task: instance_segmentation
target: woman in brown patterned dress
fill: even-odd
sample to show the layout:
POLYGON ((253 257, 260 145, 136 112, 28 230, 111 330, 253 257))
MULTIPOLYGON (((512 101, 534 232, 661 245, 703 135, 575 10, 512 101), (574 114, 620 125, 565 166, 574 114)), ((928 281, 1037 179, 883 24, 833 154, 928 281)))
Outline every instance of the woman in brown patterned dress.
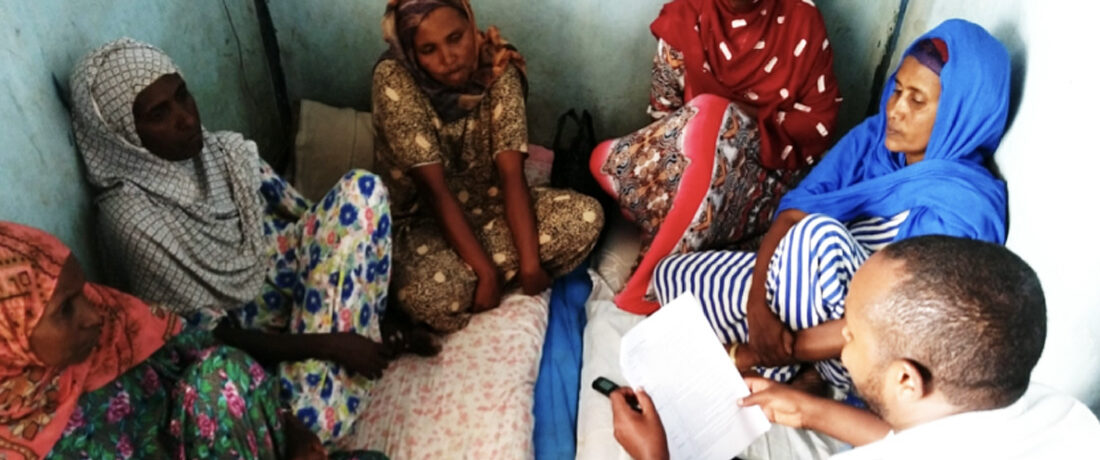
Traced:
POLYGON ((552 277, 567 273, 579 265, 595 244, 604 219, 597 201, 569 190, 529 189, 522 171, 527 149, 524 59, 502 39, 495 27, 479 32, 467 0, 390 0, 383 23, 384 35, 390 47, 375 67, 373 85, 374 118, 379 138, 378 151, 379 170, 391 192, 394 221, 394 269, 391 301, 415 319, 443 333, 464 328, 472 314, 495 308, 500 302, 502 288, 518 285, 527 294, 537 294, 549 287, 552 277))

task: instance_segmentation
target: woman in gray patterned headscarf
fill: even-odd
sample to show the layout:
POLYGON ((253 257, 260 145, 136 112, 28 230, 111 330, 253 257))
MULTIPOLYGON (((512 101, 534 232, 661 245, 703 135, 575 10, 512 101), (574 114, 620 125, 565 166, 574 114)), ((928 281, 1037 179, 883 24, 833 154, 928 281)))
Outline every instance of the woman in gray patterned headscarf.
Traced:
POLYGON ((393 351, 402 351, 408 340, 381 342, 380 322, 385 309, 390 270, 390 221, 387 191, 376 177, 364 171, 350 171, 322 201, 312 206, 275 173, 259 156, 255 144, 236 133, 204 131, 195 102, 179 71, 166 54, 152 46, 124 37, 88 54, 78 65, 72 77, 74 131, 96 194, 101 237, 110 270, 123 288, 150 302, 162 304, 193 319, 229 317, 215 331, 220 338, 279 368, 285 397, 298 416, 332 449, 366 407, 372 380, 381 374, 393 351))

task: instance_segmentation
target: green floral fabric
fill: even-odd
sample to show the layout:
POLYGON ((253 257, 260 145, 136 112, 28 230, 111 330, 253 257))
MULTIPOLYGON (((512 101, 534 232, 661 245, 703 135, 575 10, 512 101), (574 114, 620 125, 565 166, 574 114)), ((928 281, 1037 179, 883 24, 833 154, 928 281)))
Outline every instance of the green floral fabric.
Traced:
POLYGON ((268 376, 262 367, 240 350, 219 345, 209 332, 194 330, 179 334, 150 358, 99 390, 82 395, 61 439, 50 452, 49 458, 67 459, 82 458, 98 459, 115 458, 243 459, 282 458, 285 445, 279 410, 280 401, 276 381, 268 376))

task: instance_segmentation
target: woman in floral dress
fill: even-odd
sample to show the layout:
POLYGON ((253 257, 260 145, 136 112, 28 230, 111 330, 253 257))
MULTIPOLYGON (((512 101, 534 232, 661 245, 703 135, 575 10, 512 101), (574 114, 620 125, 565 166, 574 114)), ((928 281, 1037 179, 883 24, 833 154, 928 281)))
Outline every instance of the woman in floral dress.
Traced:
MULTIPOLYGON (((164 52, 150 45, 123 37, 92 52, 79 63, 71 79, 74 129, 90 183, 95 188, 103 253, 111 255, 107 268, 118 287, 148 302, 159 304, 195 323, 214 327, 218 338, 245 351, 278 374, 282 397, 297 417, 334 450, 365 408, 374 382, 394 353, 406 350, 409 340, 382 341, 381 321, 385 313, 390 272, 390 220, 387 190, 376 177, 364 171, 350 171, 319 204, 308 203, 260 158, 255 144, 237 133, 205 131, 197 107, 178 68, 164 52)), ((429 341, 423 353, 435 351, 429 341)))
POLYGON ((281 410, 277 386, 260 365, 239 350, 217 344, 210 333, 197 328, 180 334, 181 323, 175 315, 149 306, 134 297, 100 285, 85 282, 80 265, 63 244, 43 231, 0 221, 0 335, 0 458, 33 460, 43 458, 314 458, 325 453, 316 435, 281 410))

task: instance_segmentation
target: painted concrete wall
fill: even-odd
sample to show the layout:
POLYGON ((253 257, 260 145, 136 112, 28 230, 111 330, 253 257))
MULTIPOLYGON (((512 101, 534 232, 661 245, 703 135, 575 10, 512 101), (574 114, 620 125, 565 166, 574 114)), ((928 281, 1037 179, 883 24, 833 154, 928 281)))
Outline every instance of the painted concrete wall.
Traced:
POLYGON ((0 190, 5 199, 0 200, 0 219, 16 221, 48 230, 72 246, 85 265, 95 270, 94 220, 80 161, 72 138, 69 115, 59 94, 67 93, 69 75, 78 58, 98 45, 123 35, 157 44, 175 58, 197 100, 206 128, 240 130, 269 148, 279 133, 273 93, 251 0, 204 1, 202 9, 190 0, 41 0, 33 2, 18 0, 0 0, 0 146, 0 190), (230 19, 236 28, 236 37, 230 26, 230 19))
MULTIPOLYGON (((520 8, 514 0, 475 0, 473 4, 479 26, 497 25, 505 36, 524 53, 528 63, 530 89, 529 108, 530 136, 534 142, 550 143, 557 115, 572 107, 589 108, 596 118, 598 133, 608 136, 627 132, 643 125, 649 72, 654 42, 646 27, 664 2, 660 0, 631 0, 631 7, 625 9, 616 1, 592 0, 552 0, 522 3, 520 8)), ((279 42, 291 100, 307 98, 334 105, 370 110, 370 89, 372 69, 378 57, 386 48, 381 36, 380 24, 385 2, 357 0, 332 0, 320 3, 309 3, 292 0, 272 0, 270 4, 279 42)))
POLYGON ((875 72, 887 52, 888 41, 897 23, 897 18, 901 4, 901 0, 818 0, 816 4, 824 16, 834 52, 834 71, 840 83, 843 98, 837 132, 844 133, 867 117, 869 104, 878 99, 878 95, 873 93, 872 89, 875 72))
MULTIPOLYGON (((281 135, 251 0, 196 3, 183 0, 43 0, 36 2, 0 0, 0 142, 5 148, 0 151, 0 218, 41 227, 62 237, 88 265, 95 252, 92 212, 65 110, 54 81, 64 90, 73 64, 81 55, 101 43, 125 34, 157 44, 176 57, 198 99, 207 128, 239 130, 258 140, 267 153, 281 135)), ((997 157, 1009 185, 1011 224, 1008 244, 1039 271, 1048 297, 1050 330, 1046 351, 1035 378, 1070 391, 1100 411, 1100 355, 1096 354, 1100 332, 1100 242, 1090 234, 1098 220, 1092 212, 1092 174, 1100 165, 1089 135, 1095 128, 1086 108, 1100 106, 1100 95, 1090 87, 1098 70, 1094 60, 1078 57, 1072 44, 1091 43, 1086 35, 1096 11, 1064 14, 1068 1, 1040 2, 1021 0, 910 0, 902 28, 900 46, 947 17, 963 17, 985 25, 1009 47, 1014 59, 1014 99, 1019 111, 997 157)), ((653 39, 646 28, 664 0, 546 0, 540 1, 474 0, 482 26, 495 23, 529 57, 532 89, 530 115, 532 140, 548 143, 556 115, 570 107, 587 107, 595 113, 600 136, 624 134, 643 125, 653 39)), ((369 108, 370 70, 383 47, 378 26, 383 7, 378 0, 329 0, 322 2, 269 0, 278 34, 291 99, 310 98, 335 105, 369 108)), ((893 27, 899 0, 819 0, 837 55, 835 64, 845 95, 841 125, 848 128, 864 116, 869 100, 872 77, 893 27)))
MULTIPOLYGON (((548 145, 553 136, 557 116, 572 107, 590 109, 595 117, 599 137, 619 136, 645 126, 651 64, 656 42, 647 28, 667 0, 548 0, 519 2, 515 0, 473 0, 480 28, 495 24, 527 57, 531 89, 528 109, 531 140, 548 145)), ((323 2, 303 2, 295 0, 270 0, 291 100, 309 98, 329 104, 369 110, 370 76, 376 59, 385 49, 379 26, 385 2, 373 0, 330 0, 323 2)), ((841 127, 845 130, 864 118, 873 74, 884 53, 887 39, 894 27, 899 0, 828 0, 819 2, 837 53, 835 64, 846 100, 842 106, 841 127)))
POLYGON ((1014 62, 1013 100, 1017 113, 995 158, 1008 184, 1010 225, 1007 246, 1027 260, 1041 277, 1048 305, 1048 337, 1044 354, 1033 376, 1035 380, 1066 390, 1089 404, 1094 412, 1100 412, 1100 298, 1100 241, 1094 236, 1100 220, 1095 213, 1096 171, 1100 169, 1100 158, 1093 140, 1096 129, 1095 107, 1100 106, 1100 94, 1094 87, 1100 67, 1093 58, 1080 54, 1092 41, 1093 21, 1100 7, 1066 1, 1044 2, 1024 0, 911 0, 901 32, 899 48, 946 18, 960 17, 983 25, 1008 46, 1014 62))

